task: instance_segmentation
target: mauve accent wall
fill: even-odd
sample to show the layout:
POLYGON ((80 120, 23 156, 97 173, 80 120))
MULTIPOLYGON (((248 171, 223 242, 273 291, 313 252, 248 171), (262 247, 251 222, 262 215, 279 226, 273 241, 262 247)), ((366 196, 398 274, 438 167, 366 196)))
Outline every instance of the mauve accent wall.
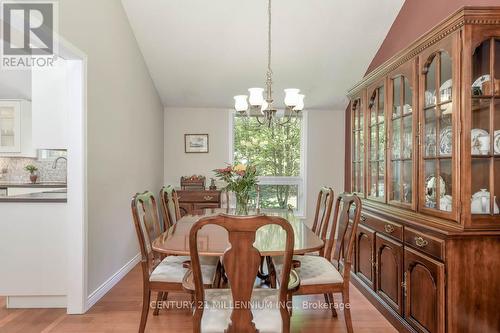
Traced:
POLYGON ((365 75, 367 74, 397 53, 405 48, 417 39, 460 8, 464 6, 500 6, 500 0, 407 0, 403 5, 381 46, 372 61, 367 70, 365 75))

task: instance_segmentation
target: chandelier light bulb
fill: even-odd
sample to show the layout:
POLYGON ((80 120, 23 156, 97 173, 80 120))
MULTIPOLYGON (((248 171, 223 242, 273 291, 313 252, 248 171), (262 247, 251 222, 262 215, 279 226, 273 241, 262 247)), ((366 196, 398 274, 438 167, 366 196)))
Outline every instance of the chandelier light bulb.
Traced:
POLYGON ((255 106, 262 106, 264 102, 263 94, 264 90, 263 88, 251 88, 247 90, 250 92, 248 93, 250 93, 248 101, 249 101, 250 105, 255 106))
POLYGON ((267 101, 264 100, 262 105, 261 108, 261 113, 264 114, 264 111, 268 108, 268 104, 269 105, 267 101))
POLYGON ((305 95, 302 94, 298 94, 298 101, 294 108, 292 109, 295 111, 302 111, 304 107, 304 101, 305 95))
POLYGON ((285 97, 284 102, 287 107, 293 107, 297 105, 299 101, 299 95, 300 89, 290 88, 288 89, 284 89, 285 95, 285 97))
POLYGON ((235 104, 235 106, 234 107, 237 112, 242 112, 247 111, 248 108, 247 95, 236 95, 238 96, 234 96, 235 104))

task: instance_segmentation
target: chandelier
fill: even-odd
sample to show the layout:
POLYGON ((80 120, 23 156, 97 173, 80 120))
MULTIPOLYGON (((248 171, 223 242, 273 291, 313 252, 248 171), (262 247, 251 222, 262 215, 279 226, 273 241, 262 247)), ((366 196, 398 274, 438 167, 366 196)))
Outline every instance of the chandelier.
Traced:
POLYGON ((235 110, 239 116, 247 117, 254 116, 260 125, 266 125, 270 128, 273 124, 284 125, 289 123, 292 118, 299 116, 304 107, 304 99, 305 95, 301 94, 299 89, 294 88, 284 89, 285 95, 284 102, 285 106, 284 115, 280 120, 277 114, 277 110, 273 105, 272 75, 271 62, 271 0, 268 0, 268 63, 266 77, 266 98, 264 99, 264 88, 252 88, 248 89, 250 95, 240 95, 234 96, 235 106, 235 110))

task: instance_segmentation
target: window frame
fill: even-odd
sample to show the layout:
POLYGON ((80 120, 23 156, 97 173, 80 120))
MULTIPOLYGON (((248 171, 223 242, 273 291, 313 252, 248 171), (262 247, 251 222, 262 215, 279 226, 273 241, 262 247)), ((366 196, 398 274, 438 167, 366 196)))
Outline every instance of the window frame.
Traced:
MULTIPOLYGON (((294 211, 295 216, 302 218, 306 218, 307 206, 307 183, 306 179, 307 171, 307 133, 308 111, 302 111, 301 137, 300 152, 300 172, 299 176, 258 176, 259 185, 298 185, 298 206, 294 211)), ((235 110, 230 110, 228 113, 229 122, 228 120, 229 148, 228 152, 229 158, 229 163, 234 164, 234 118, 237 116, 235 110)))

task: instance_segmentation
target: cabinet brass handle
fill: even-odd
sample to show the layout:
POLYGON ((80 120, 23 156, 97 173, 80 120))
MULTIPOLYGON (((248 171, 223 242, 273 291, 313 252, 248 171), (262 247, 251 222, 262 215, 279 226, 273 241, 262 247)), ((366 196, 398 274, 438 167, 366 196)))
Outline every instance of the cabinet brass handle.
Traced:
POLYGON ((403 283, 402 281, 401 285, 403 289, 404 295, 406 298, 407 294, 407 272, 404 272, 403 279, 403 283))
POLYGON ((384 229, 387 233, 393 233, 395 229, 393 225, 389 224, 385 224, 384 229))
POLYGON ((204 200, 208 201, 213 199, 213 196, 204 196, 204 200))
POLYGON ((428 245, 428 241, 421 237, 415 237, 415 244, 419 247, 426 247, 424 246, 428 245))

